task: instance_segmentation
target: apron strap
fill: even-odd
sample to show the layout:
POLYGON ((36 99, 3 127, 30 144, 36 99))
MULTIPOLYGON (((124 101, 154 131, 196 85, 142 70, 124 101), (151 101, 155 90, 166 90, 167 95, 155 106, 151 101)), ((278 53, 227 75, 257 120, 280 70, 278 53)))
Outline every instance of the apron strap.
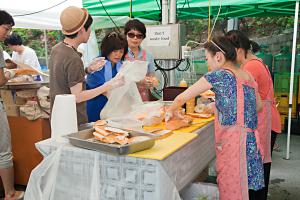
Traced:
POLYGON ((240 79, 236 76, 236 74, 233 70, 226 68, 223 69, 229 72, 233 75, 236 80, 237 96, 237 125, 244 127, 244 97, 243 86, 240 79))

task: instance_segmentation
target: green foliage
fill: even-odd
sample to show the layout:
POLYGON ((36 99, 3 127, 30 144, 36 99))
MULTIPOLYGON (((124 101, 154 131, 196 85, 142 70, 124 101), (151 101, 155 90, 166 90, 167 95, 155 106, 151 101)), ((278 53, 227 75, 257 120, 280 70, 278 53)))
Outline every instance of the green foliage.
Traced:
MULTIPOLYGON (((35 29, 27 29, 15 28, 14 27, 13 32, 21 36, 23 41, 23 44, 30 47, 35 50, 36 53, 38 57, 45 57, 45 43, 44 32, 43 30, 35 29)), ((50 53, 53 46, 62 40, 62 37, 60 31, 57 31, 53 30, 51 31, 47 31, 47 38, 48 54, 50 53)), ((2 44, 1 45, 7 52, 11 54, 11 50, 7 47, 2 44)))
MULTIPOLYGON (((239 24, 240 30, 244 31, 244 32, 248 33, 249 37, 261 37, 276 34, 281 34, 284 30, 293 28, 294 18, 292 17, 256 17, 254 18, 243 18, 239 19, 239 24)), ((208 19, 192 19, 179 22, 186 25, 186 34, 187 32, 186 40, 192 40, 200 42, 206 41, 208 37, 208 31, 207 33, 208 25, 208 19)), ((224 30, 226 31, 227 25, 227 21, 223 19, 218 19, 214 29, 213 36, 218 35, 222 35, 224 30)), ((210 22, 213 23, 214 19, 210 22)))
MULTIPOLYGON (((290 29, 293 27, 294 19, 293 17, 258 17, 254 18, 243 18, 239 19, 239 26, 242 31, 248 33, 249 37, 261 37, 269 35, 278 34, 282 33, 285 29, 290 29)), ((45 44, 44 31, 35 29, 24 29, 16 28, 12 30, 21 36, 24 44, 32 48, 36 51, 38 57, 45 57, 45 44)), ((186 25, 186 41, 191 40, 202 42, 206 41, 208 37, 208 19, 192 19, 178 22, 186 25)), ((63 37, 60 31, 47 31, 47 44, 48 48, 47 51, 49 55, 53 46, 62 41, 63 37)), ((223 19, 219 19, 216 24, 213 35, 219 35, 223 34, 223 30, 226 30, 227 25, 227 21, 223 19)), ((105 34, 112 31, 115 29, 99 29, 95 31, 99 46, 105 34)), ((9 49, 2 44, 0 44, 5 50, 11 53, 9 49)), ((211 27, 213 22, 212 18, 211 27)))
POLYGON ((256 17, 254 18, 244 18, 240 19, 240 30, 241 30, 248 33, 250 37, 254 36, 257 37, 270 36, 268 35, 278 34, 282 33, 284 30, 293 28, 294 18, 292 17, 256 17))

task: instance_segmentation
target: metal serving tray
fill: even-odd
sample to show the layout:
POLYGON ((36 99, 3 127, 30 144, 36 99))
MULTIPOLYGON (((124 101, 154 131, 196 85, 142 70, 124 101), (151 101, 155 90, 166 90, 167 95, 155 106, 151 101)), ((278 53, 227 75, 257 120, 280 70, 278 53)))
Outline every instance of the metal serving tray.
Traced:
POLYGON ((151 139, 143 141, 124 145, 113 144, 109 144, 103 143, 95 139, 93 135, 94 129, 92 128, 93 129, 88 129, 67 135, 64 137, 67 137, 72 145, 92 150, 101 151, 105 151, 114 154, 124 155, 148 149, 154 146, 155 142, 155 140, 157 137, 150 134, 140 132, 130 131, 129 132, 130 136, 147 136, 151 139))

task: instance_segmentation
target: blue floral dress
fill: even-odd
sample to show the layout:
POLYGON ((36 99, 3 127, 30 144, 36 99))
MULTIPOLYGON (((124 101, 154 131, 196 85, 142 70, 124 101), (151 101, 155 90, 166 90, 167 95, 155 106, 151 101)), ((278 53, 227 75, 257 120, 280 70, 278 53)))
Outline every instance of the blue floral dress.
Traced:
MULTIPOLYGON (((216 95, 216 106, 218 114, 218 119, 221 125, 225 126, 228 125, 232 125, 236 124, 237 120, 237 93, 236 80, 234 76, 226 70, 221 69, 219 70, 207 73, 204 77, 213 87, 212 90, 216 95)), ((264 188, 264 183, 263 162, 260 154, 257 149, 256 140, 255 136, 253 132, 249 132, 247 135, 246 144, 247 164, 248 184, 248 188, 254 190, 258 190, 264 188)), ((244 122, 245 127, 254 130, 257 128, 256 96, 255 95, 255 89, 246 85, 243 85, 244 97, 244 122)))

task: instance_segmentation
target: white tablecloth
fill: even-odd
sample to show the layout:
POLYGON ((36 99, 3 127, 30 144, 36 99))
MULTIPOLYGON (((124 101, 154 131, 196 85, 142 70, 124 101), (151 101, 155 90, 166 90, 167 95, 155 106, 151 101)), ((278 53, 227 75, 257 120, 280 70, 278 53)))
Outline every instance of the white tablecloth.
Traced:
MULTIPOLYGON (((195 132, 200 135, 199 136, 167 158, 162 161, 114 155, 103 152, 92 151, 80 148, 67 144, 60 148, 61 145, 50 139, 37 143, 36 146, 45 158, 56 150, 61 149, 60 155, 57 157, 58 169, 55 178, 53 182, 52 199, 59 200, 86 200, 91 198, 92 193, 99 193, 94 195, 101 198, 101 200, 180 200, 179 191, 196 178, 199 173, 204 169, 215 156, 214 143, 214 125, 213 122, 195 132)), ((39 165, 32 173, 30 179, 34 180, 34 177, 39 176, 39 165)), ((28 193, 34 192, 34 185, 30 181, 27 189, 28 193)), ((46 179, 41 181, 41 185, 48 181, 46 179)))

